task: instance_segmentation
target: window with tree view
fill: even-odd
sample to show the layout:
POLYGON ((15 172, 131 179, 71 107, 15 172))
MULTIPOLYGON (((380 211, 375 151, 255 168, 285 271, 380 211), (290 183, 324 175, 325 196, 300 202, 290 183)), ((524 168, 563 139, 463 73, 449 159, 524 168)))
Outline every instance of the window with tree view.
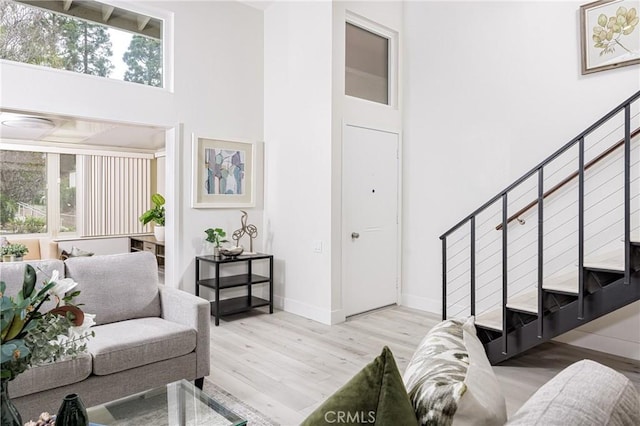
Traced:
POLYGON ((47 154, 35 152, 2 151, 0 153, 0 233, 5 234, 34 234, 47 232, 47 154))
POLYGON ((151 169, 152 155, 129 156, 125 153, 112 156, 47 152, 37 152, 34 146, 34 151, 10 150, 0 149, 0 236, 10 236, 16 234, 45 234, 52 237, 68 236, 85 237, 127 235, 144 232, 144 228, 138 219, 139 215, 135 210, 144 210, 150 199, 151 189, 151 169))
POLYGON ((162 21, 97 2, 80 2, 26 1, 0 0, 0 58, 8 60, 138 83, 156 87, 163 87, 163 68, 162 21))

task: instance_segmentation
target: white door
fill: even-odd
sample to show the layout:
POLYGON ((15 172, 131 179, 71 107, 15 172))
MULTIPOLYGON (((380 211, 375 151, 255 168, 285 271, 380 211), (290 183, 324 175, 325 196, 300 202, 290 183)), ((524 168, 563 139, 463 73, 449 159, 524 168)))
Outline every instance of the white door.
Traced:
POLYGON ((343 136, 342 181, 342 218, 343 280, 342 284, 343 306, 346 316, 352 315, 392 304, 397 303, 398 249, 398 134, 346 125, 343 136))

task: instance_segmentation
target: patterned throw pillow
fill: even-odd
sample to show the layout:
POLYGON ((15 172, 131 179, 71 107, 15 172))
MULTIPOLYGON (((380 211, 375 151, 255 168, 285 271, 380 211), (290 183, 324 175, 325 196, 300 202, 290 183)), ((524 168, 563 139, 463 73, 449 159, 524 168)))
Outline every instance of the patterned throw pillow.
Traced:
POLYGON ((506 423, 506 405, 498 383, 484 351, 482 344, 476 336, 473 316, 466 320, 453 319, 444 321, 434 327, 425 337, 414 354, 405 372, 403 379, 416 414, 419 424, 445 426, 455 424, 483 425, 502 424, 506 423))
POLYGON ((70 252, 68 252, 64 250, 62 250, 61 256, 61 260, 65 260, 69 258, 76 257, 89 257, 94 255, 94 253, 92 252, 82 250, 74 246, 73 246, 70 252))

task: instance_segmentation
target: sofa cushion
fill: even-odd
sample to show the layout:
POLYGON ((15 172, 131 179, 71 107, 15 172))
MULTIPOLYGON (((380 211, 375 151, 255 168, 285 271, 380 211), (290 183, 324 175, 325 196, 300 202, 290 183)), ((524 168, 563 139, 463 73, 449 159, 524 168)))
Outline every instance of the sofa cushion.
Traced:
POLYGON ((151 363, 181 356, 192 352, 196 346, 196 331, 192 328, 162 319, 149 317, 107 324, 93 327, 96 335, 87 342, 88 351, 93 356, 93 375, 106 375, 151 363))
POLYGON ((476 335, 472 317, 466 320, 446 320, 435 326, 425 337, 411 359, 404 374, 404 381, 420 425, 438 425, 465 424, 481 425, 504 424, 507 418, 505 400, 500 390, 500 386, 485 353, 482 345, 476 335))
MULTIPOLYGON (((58 271, 60 277, 64 277, 64 265, 62 261, 58 260, 34 260, 26 262, 4 262, 0 263, 0 279, 5 282, 7 289, 6 291, 8 296, 15 296, 22 288, 26 264, 33 266, 36 272, 36 289, 42 288, 43 284, 51 278, 54 270, 58 271)), ((56 302, 50 299, 41 307, 40 312, 46 312, 55 307, 56 302)))
POLYGON ((314 411, 302 424, 307 426, 333 424, 358 425, 364 424, 387 425, 416 425, 416 418, 391 351, 385 346, 380 356, 366 366, 355 376, 314 411))
POLYGON ((75 359, 68 359, 38 366, 31 367, 19 375, 9 383, 10 396, 16 398, 25 395, 39 392, 54 388, 79 382, 89 377, 92 371, 92 356, 86 352, 78 355, 75 359))
POLYGON ((23 258, 25 260, 58 259, 58 243, 52 240, 45 238, 15 239, 13 238, 7 242, 24 244, 27 247, 28 251, 23 258))
POLYGON ((567 367, 534 393, 509 421, 507 425, 538 425, 542 426, 591 425, 609 425, 613 426, 640 425, 640 396, 634 386, 628 378, 612 369, 590 360, 582 360, 567 367))
POLYGON ((161 311, 158 284, 157 260, 153 254, 146 252, 136 252, 101 256, 68 258, 65 262, 67 276, 75 280, 78 284, 77 289, 82 293, 74 300, 78 304, 84 304, 83 310, 89 313, 96 314, 96 325, 137 318, 150 317, 160 317, 161 311))

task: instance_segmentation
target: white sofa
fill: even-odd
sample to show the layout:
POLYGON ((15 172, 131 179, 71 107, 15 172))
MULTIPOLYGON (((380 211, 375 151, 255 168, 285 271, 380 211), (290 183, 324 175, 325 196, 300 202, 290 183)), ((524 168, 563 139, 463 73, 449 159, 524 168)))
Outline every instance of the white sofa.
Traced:
MULTIPOLYGON (((88 313, 96 314, 95 337, 88 341, 88 352, 74 359, 30 368, 9 384, 9 393, 23 420, 34 419, 43 411, 55 413, 65 395, 76 392, 87 406, 96 405, 182 379, 193 380, 200 386, 204 377, 209 374, 210 305, 208 301, 182 291, 158 285, 156 259, 151 253, 138 252, 103 256, 72 258, 67 260, 29 261, 38 270, 38 281, 42 282, 54 269, 76 281, 81 292, 75 301, 88 313)), ((6 282, 8 295, 15 294, 21 288, 24 262, 0 264, 0 278, 6 282)))

